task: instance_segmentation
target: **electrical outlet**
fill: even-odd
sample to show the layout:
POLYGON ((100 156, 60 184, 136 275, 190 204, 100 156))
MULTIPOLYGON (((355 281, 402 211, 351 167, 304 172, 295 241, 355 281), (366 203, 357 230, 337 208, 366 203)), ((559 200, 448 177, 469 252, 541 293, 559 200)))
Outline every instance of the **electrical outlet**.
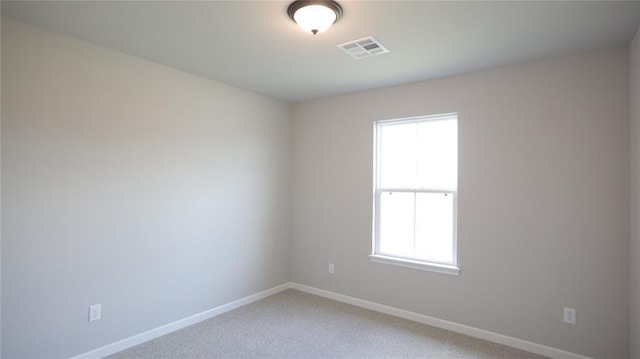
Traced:
POLYGON ((328 273, 330 274, 334 274, 335 272, 334 264, 333 263, 329 263, 328 266, 328 273))
POLYGON ((101 304, 97 304, 95 305, 90 305, 89 308, 89 319, 88 317, 89 322, 99 320, 101 319, 101 304))
POLYGON ((576 310, 573 308, 569 308, 565 307, 564 310, 564 322, 570 324, 575 325, 576 323, 576 310))

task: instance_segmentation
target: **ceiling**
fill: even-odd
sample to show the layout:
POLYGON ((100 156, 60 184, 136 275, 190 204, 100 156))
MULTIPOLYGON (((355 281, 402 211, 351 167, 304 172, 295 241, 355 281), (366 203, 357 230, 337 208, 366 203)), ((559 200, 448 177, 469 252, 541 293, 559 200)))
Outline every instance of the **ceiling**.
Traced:
POLYGON ((628 44, 640 25, 640 1, 513 1, 497 2, 475 1, 368 1, 340 0, 345 15, 330 30, 315 36, 304 32, 287 17, 288 1, 1 1, 2 15, 241 88, 289 102, 293 102, 416 81, 430 79, 566 54, 628 44), (391 51, 386 54, 358 60, 352 58, 335 46, 370 35, 374 36, 391 51))

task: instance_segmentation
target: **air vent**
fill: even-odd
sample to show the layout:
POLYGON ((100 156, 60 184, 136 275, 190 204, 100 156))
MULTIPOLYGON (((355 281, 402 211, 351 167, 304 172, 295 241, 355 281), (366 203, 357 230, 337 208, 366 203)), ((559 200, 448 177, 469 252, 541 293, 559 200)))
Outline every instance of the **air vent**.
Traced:
POLYGON ((356 59, 360 59, 377 55, 383 54, 389 52, 389 50, 379 42, 376 38, 372 36, 367 37, 363 38, 338 45, 338 47, 354 58, 356 59))

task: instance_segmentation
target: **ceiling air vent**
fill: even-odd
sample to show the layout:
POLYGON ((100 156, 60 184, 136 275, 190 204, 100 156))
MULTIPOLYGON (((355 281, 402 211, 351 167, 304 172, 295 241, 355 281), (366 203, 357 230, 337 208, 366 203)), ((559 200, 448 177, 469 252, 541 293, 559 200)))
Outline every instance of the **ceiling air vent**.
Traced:
POLYGON ((372 36, 367 37, 363 38, 338 45, 338 47, 354 58, 356 59, 360 59, 377 55, 384 54, 390 51, 380 43, 376 38, 372 36))

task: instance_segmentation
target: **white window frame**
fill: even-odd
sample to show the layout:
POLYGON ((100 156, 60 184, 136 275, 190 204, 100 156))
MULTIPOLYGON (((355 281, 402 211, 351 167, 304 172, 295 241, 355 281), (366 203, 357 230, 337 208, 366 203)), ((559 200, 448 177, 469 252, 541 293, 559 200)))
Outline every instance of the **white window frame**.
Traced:
POLYGON ((380 163, 381 143, 379 135, 381 126, 400 123, 406 124, 429 121, 450 120, 454 120, 458 123, 458 113, 447 113, 443 114, 388 120, 383 120, 374 122, 374 154, 373 215, 373 227, 372 254, 368 257, 374 262, 439 273, 459 276, 460 270, 457 261, 457 207, 458 203, 457 178, 455 188, 449 188, 445 189, 437 188, 380 188, 380 163), (380 213, 379 207, 382 192, 396 192, 421 193, 445 193, 453 195, 453 226, 452 251, 453 257, 452 262, 443 263, 432 261, 426 261, 419 259, 387 255, 379 253, 380 213))

